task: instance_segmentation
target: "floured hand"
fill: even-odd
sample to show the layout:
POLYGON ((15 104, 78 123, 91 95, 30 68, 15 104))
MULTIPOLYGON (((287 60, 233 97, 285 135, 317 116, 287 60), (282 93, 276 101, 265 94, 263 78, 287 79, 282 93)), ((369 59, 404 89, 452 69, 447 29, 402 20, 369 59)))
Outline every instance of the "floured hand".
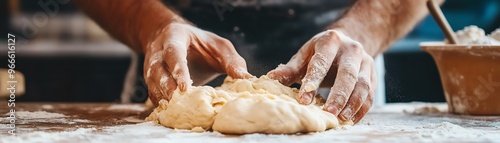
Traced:
POLYGON ((285 85, 289 85, 295 82, 302 83, 297 99, 299 103, 308 105, 312 102, 312 98, 316 95, 317 89, 321 86, 326 86, 331 87, 331 91, 324 107, 325 110, 339 117, 340 120, 358 122, 368 111, 372 105, 374 93, 376 86, 376 77, 374 67, 373 58, 366 53, 362 45, 358 42, 343 34, 342 32, 334 30, 328 30, 318 34, 308 41, 291 59, 286 65, 281 65, 267 74, 271 78, 278 80, 285 85))
POLYGON ((245 61, 235 50, 231 42, 210 32, 199 29, 191 25, 182 23, 171 23, 159 31, 160 32, 148 45, 145 50, 144 77, 148 87, 149 97, 155 105, 158 105, 158 101, 162 99, 170 100, 172 92, 178 87, 181 91, 185 91, 187 87, 193 84, 197 85, 201 85, 211 80, 221 73, 225 73, 234 78, 248 78, 252 76, 248 73, 245 61))

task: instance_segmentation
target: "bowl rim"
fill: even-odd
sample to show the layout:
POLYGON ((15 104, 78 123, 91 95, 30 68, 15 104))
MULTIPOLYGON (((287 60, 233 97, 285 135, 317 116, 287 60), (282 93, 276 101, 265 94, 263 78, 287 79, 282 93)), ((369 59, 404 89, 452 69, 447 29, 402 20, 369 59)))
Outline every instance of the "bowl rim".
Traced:
POLYGON ((428 42, 420 42, 419 45, 423 50, 440 50, 447 51, 454 50, 454 51, 458 50, 462 50, 481 49, 500 49, 500 45, 494 45, 476 44, 448 44, 441 41, 430 41, 428 42))

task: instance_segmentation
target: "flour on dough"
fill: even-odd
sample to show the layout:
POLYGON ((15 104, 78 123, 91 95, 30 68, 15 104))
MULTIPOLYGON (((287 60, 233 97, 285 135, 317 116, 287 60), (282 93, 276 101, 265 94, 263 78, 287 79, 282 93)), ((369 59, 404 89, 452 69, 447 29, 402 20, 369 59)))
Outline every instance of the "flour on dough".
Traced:
POLYGON ((311 105, 301 105, 294 98, 298 93, 298 89, 288 87, 281 84, 278 81, 270 79, 266 75, 259 78, 243 79, 235 79, 228 77, 221 86, 215 88, 207 86, 190 86, 185 93, 175 89, 171 101, 161 100, 158 107, 145 119, 148 121, 153 121, 159 124, 170 128, 195 130, 211 130, 229 134, 265 133, 276 134, 289 134, 305 132, 317 132, 338 127, 342 124, 353 124, 351 123, 339 123, 339 120, 332 114, 321 109, 324 103, 320 96, 317 96, 311 105))

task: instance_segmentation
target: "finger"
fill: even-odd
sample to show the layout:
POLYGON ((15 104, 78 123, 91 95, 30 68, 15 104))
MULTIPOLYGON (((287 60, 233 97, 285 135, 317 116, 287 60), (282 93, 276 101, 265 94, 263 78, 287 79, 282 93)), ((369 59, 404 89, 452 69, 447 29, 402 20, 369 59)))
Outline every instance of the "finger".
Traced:
POLYGON ((299 91, 298 98, 299 103, 309 105, 312 101, 312 100, 316 94, 318 88, 320 84, 323 80, 327 74, 332 64, 336 54, 339 46, 338 44, 339 38, 335 32, 331 31, 332 32, 326 32, 323 37, 319 37, 314 45, 314 54, 309 62, 305 76, 302 80, 302 85, 299 91))
POLYGON ((229 40, 222 38, 220 38, 216 44, 216 46, 211 47, 213 48, 217 48, 220 50, 215 50, 219 58, 215 58, 221 65, 225 73, 234 78, 251 78, 252 76, 249 72, 248 74, 247 68, 246 61, 238 54, 233 45, 229 40))
POLYGON ((156 70, 154 72, 152 66, 153 66, 160 63, 162 56, 161 54, 156 54, 152 56, 146 54, 144 68, 144 72, 145 82, 148 88, 148 97, 155 106, 158 106, 158 102, 160 101, 161 93, 159 88, 157 88, 157 85, 155 81, 154 83, 154 79, 152 76, 152 72, 157 73, 156 70))
POLYGON ((230 76, 234 78, 246 79, 249 78, 254 77, 248 72, 246 63, 244 59, 242 57, 234 55, 236 56, 233 57, 234 61, 227 62, 224 67, 225 67, 225 72, 230 76))
POLYGON ((329 112, 337 116, 338 116, 340 112, 345 106, 350 95, 351 95, 357 81, 362 57, 362 49, 361 45, 357 42, 351 42, 353 43, 341 45, 347 47, 341 47, 350 50, 345 50, 343 54, 339 57, 338 61, 339 65, 338 72, 334 84, 331 89, 329 96, 325 104, 324 109, 329 112))
POLYGON ((275 69, 267 73, 267 76, 273 79, 277 80, 281 83, 285 85, 290 85, 298 80, 302 78, 306 71, 308 62, 313 53, 311 41, 307 41, 300 49, 290 60, 287 64, 281 64, 275 69))
POLYGON ((356 114, 365 101, 372 87, 371 84, 371 80, 373 68, 373 61, 370 56, 366 56, 361 64, 360 71, 358 77, 358 79, 352 94, 351 95, 346 105, 342 110, 339 116, 340 119, 346 121, 352 118, 352 116, 354 116, 355 112, 356 114))
POLYGON ((352 120, 355 123, 359 122, 368 112, 371 107, 373 103, 374 93, 372 89, 372 92, 369 93, 367 99, 363 104, 356 114, 350 119, 348 120, 352 120))
POLYGON ((169 71, 165 68, 165 63, 162 59, 161 53, 158 53, 151 57, 147 56, 146 58, 148 63, 144 64, 144 69, 146 70, 145 75, 145 81, 148 87, 148 88, 149 97, 156 106, 158 103, 161 99, 165 99, 170 100, 172 92, 176 89, 176 83, 169 71))
POLYGON ((371 80, 372 87, 368 95, 367 100, 368 101, 365 101, 360 109, 355 114, 350 120, 352 120, 355 122, 353 123, 358 123, 368 112, 371 107, 372 107, 375 94, 375 93, 377 86, 377 78, 376 73, 374 67, 372 67, 372 71, 371 80))
POLYGON ((170 101, 171 100, 173 91, 175 90, 177 85, 176 84, 175 80, 172 78, 171 74, 167 72, 168 73, 162 74, 157 74, 159 75, 154 77, 161 77, 156 80, 152 82, 146 82, 148 86, 148 91, 150 99, 151 99, 156 106, 157 104, 160 100, 165 99, 168 101, 170 101))
POLYGON ((163 53, 163 57, 166 63, 168 69, 175 80, 178 86, 181 91, 186 91, 188 86, 192 85, 192 79, 191 81, 187 61, 187 49, 189 45, 189 37, 185 34, 179 33, 181 34, 175 36, 171 35, 167 36, 166 39, 170 39, 163 45, 164 48, 163 53))

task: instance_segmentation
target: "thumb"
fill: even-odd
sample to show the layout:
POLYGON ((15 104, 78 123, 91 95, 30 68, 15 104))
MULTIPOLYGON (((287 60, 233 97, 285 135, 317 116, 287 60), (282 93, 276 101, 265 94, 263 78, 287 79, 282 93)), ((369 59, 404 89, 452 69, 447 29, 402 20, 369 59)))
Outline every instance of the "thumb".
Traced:
POLYGON ((306 70, 307 64, 311 57, 313 52, 311 48, 311 43, 309 40, 308 42, 304 44, 300 50, 291 58, 289 62, 285 65, 281 64, 275 69, 267 73, 267 76, 273 79, 277 80, 281 83, 285 85, 290 85, 300 79, 302 79, 306 72, 306 70))

